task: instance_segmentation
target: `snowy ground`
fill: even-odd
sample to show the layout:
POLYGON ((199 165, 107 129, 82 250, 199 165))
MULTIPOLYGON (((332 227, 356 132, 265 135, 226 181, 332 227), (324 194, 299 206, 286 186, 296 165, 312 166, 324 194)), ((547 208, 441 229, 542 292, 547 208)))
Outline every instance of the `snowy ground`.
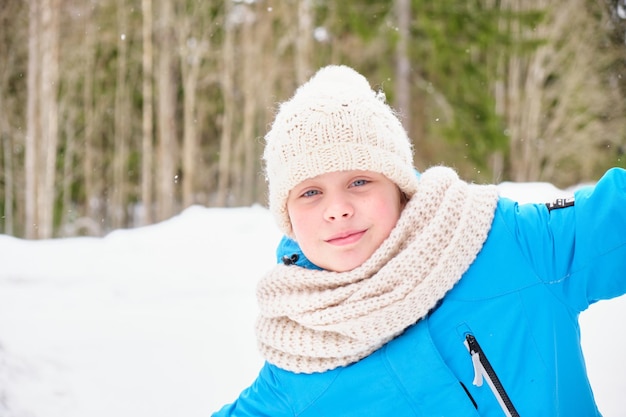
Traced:
MULTIPOLYGON (((25 241, 0 235, 0 417, 204 417, 231 400, 254 379, 262 362, 256 351, 253 328, 256 312, 254 289, 257 278, 274 264, 274 248, 280 237, 267 210, 257 206, 252 208, 224 209, 191 208, 171 220, 144 228, 116 231, 101 239, 77 238, 42 241, 25 241)), ((590 375, 601 411, 607 416, 626 416, 624 409, 626 328, 616 317, 626 318, 626 297, 597 304, 582 315, 583 344, 587 357, 590 375)), ((501 184, 502 193, 522 201, 549 201, 560 192, 546 184, 501 184)))

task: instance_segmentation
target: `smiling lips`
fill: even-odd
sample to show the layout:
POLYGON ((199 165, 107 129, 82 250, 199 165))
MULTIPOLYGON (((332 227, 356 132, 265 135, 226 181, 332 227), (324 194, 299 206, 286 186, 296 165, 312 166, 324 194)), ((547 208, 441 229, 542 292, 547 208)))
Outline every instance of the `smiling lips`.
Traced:
POLYGON ((326 244, 327 243, 338 246, 342 246, 351 244, 356 242, 360 240, 363 235, 365 234, 366 230, 359 230, 357 231, 352 231, 339 234, 332 237, 326 240, 326 244))

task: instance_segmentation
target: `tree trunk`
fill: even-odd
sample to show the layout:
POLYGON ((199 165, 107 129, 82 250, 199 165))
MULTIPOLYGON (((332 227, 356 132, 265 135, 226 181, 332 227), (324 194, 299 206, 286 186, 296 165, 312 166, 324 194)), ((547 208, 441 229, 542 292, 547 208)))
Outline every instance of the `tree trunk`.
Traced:
POLYGON ((234 56, 235 52, 234 47, 235 28, 232 23, 228 23, 228 16, 230 15, 232 8, 231 2, 227 2, 225 9, 225 19, 227 23, 224 26, 224 38, 222 46, 222 66, 220 71, 221 87, 223 98, 222 130, 221 135, 218 168, 218 178, 216 199, 215 203, 217 207, 222 207, 226 206, 230 183, 230 174, 233 128, 234 112, 236 111, 234 93, 234 73, 235 69, 234 56))
POLYGON ((51 238, 53 233, 56 192, 55 186, 59 124, 58 117, 59 52, 59 18, 60 0, 42 0, 42 29, 41 50, 42 54, 41 95, 40 107, 42 126, 42 145, 39 149, 43 152, 42 159, 43 174, 39 190, 39 238, 51 238))
POLYGON ((179 18, 179 48, 182 52, 180 59, 181 71, 183 82, 183 144, 182 167, 183 176, 182 181, 182 193, 183 207, 188 207, 196 203, 195 199, 198 158, 199 148, 196 127, 197 122, 196 93, 200 68, 207 42, 205 38, 198 40, 191 35, 191 24, 189 16, 179 18))
MULTIPOLYGON (((256 36, 259 41, 259 44, 256 50, 259 55, 259 61, 262 68, 264 68, 263 72, 258 71, 254 72, 261 78, 262 74, 262 81, 257 83, 257 111, 256 130, 261 140, 265 134, 269 125, 272 121, 275 115, 274 111, 276 92, 277 81, 280 66, 279 59, 275 54, 261 52, 272 50, 275 40, 274 23, 276 19, 273 14, 263 14, 258 24, 258 30, 256 36)), ((266 203, 267 193, 267 185, 265 177, 262 172, 264 168, 261 164, 260 156, 263 142, 255 137, 249 139, 253 141, 256 150, 255 165, 257 168, 254 174, 255 188, 254 201, 259 202, 266 203)))
POLYGON ((126 36, 128 29, 125 0, 118 0, 117 5, 118 40, 117 45, 117 71, 115 95, 114 147, 113 152, 113 176, 112 189, 109 193, 110 199, 110 214, 111 226, 115 229, 123 227, 126 221, 127 187, 127 168, 128 144, 130 137, 130 114, 131 110, 128 93, 128 51, 126 36))
POLYGON ((176 179, 175 165, 176 157, 175 153, 176 139, 175 108, 175 84, 173 72, 173 53, 174 43, 172 37, 172 25, 171 21, 172 11, 171 0, 160 0, 159 48, 158 87, 158 163, 157 168, 158 172, 157 203, 157 221, 165 220, 174 214, 175 191, 174 186, 176 179))
POLYGON ((38 175, 37 146, 41 133, 39 119, 39 88, 40 66, 40 40, 41 36, 40 23, 40 0, 29 0, 29 25, 28 58, 27 99, 27 112, 25 146, 25 227, 24 234, 26 238, 32 239, 38 237, 37 191, 38 175))
MULTIPOLYGON (((3 198, 3 214, 0 218, 0 233, 10 235, 14 235, 14 191, 16 188, 14 181, 14 166, 13 162, 14 134, 11 130, 11 123, 12 115, 10 107, 11 96, 10 79, 14 67, 17 53, 9 45, 2 42, 0 45, 0 54, 5 60, 3 64, 0 64, 0 138, 2 153, 1 165, 2 169, 1 180, 3 187, 0 191, 0 197, 3 198)), ((14 19, 15 14, 15 10, 7 7, 0 12, 0 25, 4 24, 7 25, 11 19, 14 19)))
POLYGON ((140 220, 140 225, 146 225, 152 223, 153 219, 153 187, 154 183, 153 170, 153 137, 154 133, 153 126, 153 44, 152 40, 153 30, 152 0, 142 0, 142 14, 143 18, 142 33, 142 43, 143 47, 142 54, 142 94, 143 98, 142 111, 142 153, 141 192, 142 212, 140 220))
POLYGON ((71 236, 75 234, 75 229, 68 229, 76 220, 71 195, 71 191, 74 174, 74 159, 76 152, 76 142, 75 133, 77 124, 76 115, 76 109, 71 102, 66 110, 67 119, 64 126, 65 148, 63 155, 62 197, 61 214, 61 236, 71 236))
MULTIPOLYGON (((4 213, 2 233, 9 235, 14 235, 14 218, 13 213, 14 195, 13 191, 15 186, 13 178, 13 147, 11 135, 8 130, 6 120, 3 116, 0 116, 0 138, 2 138, 4 175, 4 213)), ((4 111, 4 106, 0 102, 0 112, 4 111)))
MULTIPOLYGON (((400 112, 403 125, 407 132, 411 132, 411 101, 410 68, 410 62, 408 54, 408 46, 410 39, 411 5, 410 0, 395 0, 395 9, 398 28, 398 39, 396 47, 395 91, 395 109, 400 112)), ((419 147, 415 137, 413 141, 415 147, 419 147)))
POLYGON ((99 210, 100 206, 100 197, 96 183, 96 157, 95 142, 96 124, 94 94, 95 55, 96 51, 94 15, 90 10, 85 19, 83 46, 84 73, 83 90, 84 131, 83 146, 83 151, 84 157, 82 163, 84 180, 85 208, 85 216, 89 219, 93 220, 93 224, 100 224, 101 215, 99 210))
MULTIPOLYGON (((507 102, 506 93, 506 58, 505 54, 501 53, 495 56, 495 69, 496 73, 493 85, 493 90, 495 110, 496 114, 506 121, 506 106, 507 102)), ((492 175, 492 183, 499 183, 504 177, 504 156, 502 151, 496 151, 491 155, 490 164, 492 175)), ((498 26, 499 33, 507 34, 508 26, 507 20, 504 16, 508 15, 504 12, 499 19, 498 26)), ((496 0, 490 0, 487 6, 492 9, 496 9, 496 0)), ((502 0, 500 8, 504 4, 508 0, 502 0)))
POLYGON ((313 44, 313 19, 311 7, 311 0, 299 0, 297 14, 297 36, 295 42, 296 57, 295 61, 296 75, 296 79, 298 84, 305 82, 311 75, 311 63, 313 44))
POLYGON ((256 142, 254 136, 256 117, 256 109, 259 107, 257 89, 262 82, 257 79, 258 72, 258 64, 260 60, 260 50, 259 37, 256 31, 258 21, 245 22, 243 26, 241 43, 242 47, 242 75, 241 88, 243 100, 242 121, 242 127, 241 134, 243 151, 242 162, 241 182, 238 195, 240 205, 250 205, 253 201, 254 195, 256 164, 256 142))

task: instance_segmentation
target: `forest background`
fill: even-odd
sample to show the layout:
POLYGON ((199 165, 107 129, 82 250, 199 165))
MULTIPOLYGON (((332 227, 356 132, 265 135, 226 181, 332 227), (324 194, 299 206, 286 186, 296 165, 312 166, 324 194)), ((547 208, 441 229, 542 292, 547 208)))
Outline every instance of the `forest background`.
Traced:
POLYGON ((226 207, 265 203, 266 187, 260 160, 264 137, 279 103, 287 98, 323 64, 347 64, 361 71, 399 113, 416 149, 416 166, 422 170, 437 163, 455 167, 462 177, 475 182, 546 181, 561 187, 595 180, 610 166, 626 166, 626 0, 214 0, 2 0, 0 18, 0 233, 32 239, 80 235, 100 236, 112 230, 150 224, 167 219, 191 205, 226 207))

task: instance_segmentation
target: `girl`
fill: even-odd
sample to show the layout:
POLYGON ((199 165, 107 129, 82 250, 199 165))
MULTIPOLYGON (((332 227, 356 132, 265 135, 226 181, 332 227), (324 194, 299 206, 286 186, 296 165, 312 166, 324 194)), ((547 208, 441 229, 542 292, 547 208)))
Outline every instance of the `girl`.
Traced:
POLYGON ((278 250, 280 263, 260 281, 257 291, 260 313, 256 331, 260 349, 267 361, 255 382, 236 400, 213 416, 599 416, 587 377, 580 342, 578 315, 593 302, 626 293, 626 171, 611 169, 594 187, 577 191, 575 198, 548 204, 521 205, 497 195, 495 186, 467 184, 449 168, 436 167, 419 174, 414 171, 411 144, 396 115, 371 88, 364 77, 346 66, 324 67, 288 101, 282 104, 266 140, 264 157, 269 188, 269 206, 285 236, 278 250))

